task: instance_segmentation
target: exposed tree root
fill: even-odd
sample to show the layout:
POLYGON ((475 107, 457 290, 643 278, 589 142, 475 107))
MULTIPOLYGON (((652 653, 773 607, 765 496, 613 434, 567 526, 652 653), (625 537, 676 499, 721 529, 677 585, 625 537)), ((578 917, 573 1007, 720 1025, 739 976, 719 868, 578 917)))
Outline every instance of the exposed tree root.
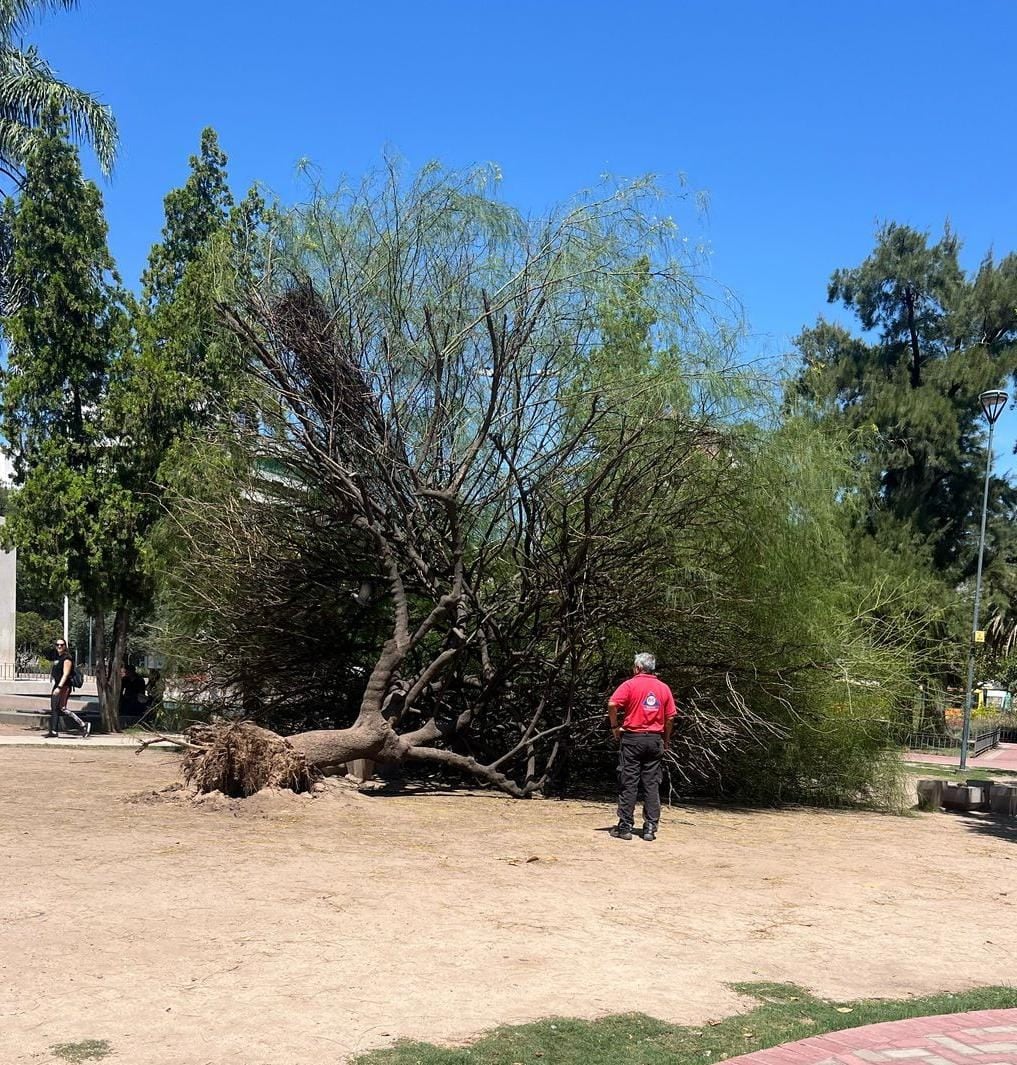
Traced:
POLYGON ((185 779, 201 793, 218 791, 231 798, 244 798, 270 787, 286 789, 299 793, 309 791, 320 775, 308 764, 307 759, 283 738, 250 722, 237 722, 192 726, 186 733, 191 747, 184 759, 182 769, 185 779))

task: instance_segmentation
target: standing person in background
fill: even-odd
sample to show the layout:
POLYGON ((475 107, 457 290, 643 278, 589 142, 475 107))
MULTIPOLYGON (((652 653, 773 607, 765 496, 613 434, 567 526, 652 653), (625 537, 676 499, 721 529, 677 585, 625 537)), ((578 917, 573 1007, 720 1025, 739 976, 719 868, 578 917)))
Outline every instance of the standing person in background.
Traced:
POLYGON ((146 688, 146 716, 157 717, 162 708, 165 694, 165 682, 162 677, 160 670, 154 668, 150 670, 146 688))
POLYGON ((121 717, 139 717, 144 714, 147 703, 145 697, 145 679, 139 675, 135 666, 130 662, 121 667, 121 691, 119 711, 121 717))
POLYGON ((619 744, 619 778, 618 825, 610 830, 611 837, 630 841, 633 835, 634 813, 640 781, 643 789, 644 828, 642 838, 652 842, 656 837, 660 816, 659 788, 663 755, 670 747, 672 728, 676 711, 671 689, 655 677, 656 661, 652 654, 640 653, 635 656, 633 676, 621 684, 608 700, 608 714, 613 736, 619 744))
POLYGON ((67 714, 76 724, 81 738, 87 738, 90 733, 91 726, 66 707, 71 690, 75 663, 69 652, 65 641, 61 639, 56 641, 56 656, 51 668, 52 691, 50 701, 50 719, 49 732, 45 734, 45 738, 56 738, 59 734, 60 714, 67 714))

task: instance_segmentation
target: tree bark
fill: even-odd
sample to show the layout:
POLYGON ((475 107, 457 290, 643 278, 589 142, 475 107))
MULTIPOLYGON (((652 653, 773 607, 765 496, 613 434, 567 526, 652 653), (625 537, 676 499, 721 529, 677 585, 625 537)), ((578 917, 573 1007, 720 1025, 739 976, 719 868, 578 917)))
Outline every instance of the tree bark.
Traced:
POLYGON ((348 729, 338 730, 314 730, 286 737, 291 746, 305 757, 309 765, 320 771, 335 768, 357 759, 370 759, 377 762, 394 762, 400 760, 398 737, 386 726, 378 729, 357 725, 348 729))
POLYGON ((244 785, 237 794, 251 794, 261 786, 272 786, 277 776, 268 764, 284 746, 300 756, 300 765, 315 774, 366 759, 382 764, 431 763, 456 769, 517 798, 527 798, 540 790, 546 782, 552 759, 539 777, 531 768, 522 784, 503 772, 501 767, 525 747, 558 731, 555 727, 533 736, 529 729, 516 747, 491 764, 485 764, 472 757, 444 748, 425 746, 436 739, 435 729, 426 727, 414 733, 398 735, 385 720, 369 719, 347 729, 310 731, 283 737, 247 722, 196 726, 188 735, 195 742, 188 756, 187 779, 198 784, 199 790, 223 790, 223 763, 234 774, 239 773, 247 780, 269 782, 264 784, 244 785), (243 744, 243 731, 262 738, 257 744, 243 744), (223 742, 232 746, 229 756, 224 756, 223 742), (235 744, 239 735, 241 739, 240 748, 235 744))
POLYGON ((95 629, 96 677, 102 731, 108 733, 120 732, 119 708, 121 689, 120 668, 124 661, 128 633, 129 615, 127 606, 121 606, 115 611, 112 642, 108 647, 102 611, 94 607, 92 613, 100 620, 95 629))

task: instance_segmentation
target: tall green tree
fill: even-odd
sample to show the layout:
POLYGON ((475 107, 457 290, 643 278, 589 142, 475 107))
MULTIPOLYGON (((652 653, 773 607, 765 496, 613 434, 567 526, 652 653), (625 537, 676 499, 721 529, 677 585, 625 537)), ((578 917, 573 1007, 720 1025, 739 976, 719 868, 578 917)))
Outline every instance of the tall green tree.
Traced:
POLYGON ((45 133, 46 116, 54 110, 63 118, 73 140, 91 145, 104 172, 108 173, 113 166, 118 140, 116 121, 110 108, 95 97, 61 80, 33 45, 24 45, 23 35, 33 19, 50 12, 75 9, 79 0, 0 0, 0 171, 19 183, 24 167, 34 147, 45 133))
MULTIPOLYGON (((855 490, 863 496, 853 523, 856 572, 879 572, 905 583, 918 593, 915 609, 931 610, 935 618, 924 629, 923 669, 939 683, 956 683, 962 670, 971 611, 958 587, 972 592, 985 462, 985 430, 978 393, 1005 383, 1017 371, 1017 256, 1009 255, 997 262, 990 253, 971 275, 959 265, 960 242, 949 228, 938 241, 909 227, 891 223, 878 229, 874 251, 857 267, 834 272, 827 294, 855 315, 861 332, 822 320, 796 338, 801 368, 793 387, 793 405, 809 411, 824 427, 849 440, 862 478, 855 490)), ((1017 490, 1008 478, 992 477, 983 592, 990 631, 1000 640, 1013 610, 1013 565, 1017 557, 1014 516, 1017 509, 1017 490)))
POLYGON ((241 355, 236 338, 223 326, 217 303, 233 290, 236 275, 253 269, 248 249, 250 234, 260 226, 264 204, 254 192, 236 206, 228 184, 227 161, 213 128, 202 132, 199 152, 190 158, 190 172, 185 183, 165 196, 165 222, 161 241, 152 247, 142 282, 142 295, 136 320, 139 345, 121 391, 125 418, 144 429, 144 440, 139 435, 138 446, 147 449, 152 481, 158 479, 158 469, 173 443, 198 425, 209 425, 232 412, 241 383, 241 355))
MULTIPOLYGON (((136 474, 149 509, 139 534, 144 536, 154 590, 159 591, 165 539, 159 531, 165 493, 179 477, 187 478, 192 450, 185 445, 195 434, 235 417, 245 390, 244 357, 235 335, 223 325, 218 303, 232 295, 240 275, 247 276, 258 268, 251 254, 252 235, 262 225, 263 203, 254 192, 235 205, 228 183, 227 160, 213 129, 205 129, 185 182, 165 197, 165 221, 160 242, 153 246, 142 279, 142 297, 134 306, 134 343, 111 386, 111 400, 129 434, 136 474)), ((148 604, 147 621, 159 628, 162 611, 157 598, 148 604)))
POLYGON ((199 153, 190 159, 190 172, 184 185, 170 192, 164 200, 165 220, 161 242, 153 246, 143 278, 143 297, 147 306, 154 310, 167 305, 177 293, 188 267, 204 253, 213 237, 225 227, 234 200, 228 184, 227 159, 219 144, 215 130, 210 127, 202 130, 199 153))
MULTIPOLYGON (((960 241, 949 229, 933 244, 927 234, 892 222, 878 230, 875 249, 859 266, 834 272, 827 295, 856 316, 862 335, 823 320, 796 338, 802 366, 793 391, 817 416, 853 438, 857 462, 869 474, 871 498, 860 528, 892 549, 912 550, 927 558, 934 572, 953 585, 973 573, 985 461, 985 426, 977 396, 984 390, 1000 386, 1017 373, 1017 256, 1010 254, 997 263, 989 253, 972 276, 959 263, 960 241)), ((1017 492, 1009 480, 995 476, 990 489, 989 565, 1012 554, 1011 531, 1017 492)))
POLYGON ((20 294, 17 309, 3 321, 9 345, 0 425, 14 469, 15 485, 4 534, 19 546, 19 559, 53 595, 70 594, 81 600, 93 618, 114 618, 109 642, 101 622, 96 628, 99 700, 104 727, 116 729, 120 671, 132 608, 149 593, 139 531, 147 506, 140 494, 129 440, 109 403, 110 384, 129 344, 128 299, 122 289, 109 251, 101 196, 95 185, 83 179, 77 151, 58 131, 41 137, 29 162, 24 189, 17 201, 7 200, 4 211, 13 241, 12 276, 20 294))

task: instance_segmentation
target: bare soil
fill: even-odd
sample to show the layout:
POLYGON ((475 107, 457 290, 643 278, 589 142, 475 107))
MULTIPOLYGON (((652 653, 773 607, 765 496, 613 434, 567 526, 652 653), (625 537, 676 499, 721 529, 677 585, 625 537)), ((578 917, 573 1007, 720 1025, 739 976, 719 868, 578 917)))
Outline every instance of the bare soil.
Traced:
POLYGON ((606 833, 614 814, 609 804, 513 800, 489 793, 368 795, 338 785, 315 797, 265 793, 241 803, 210 797, 200 803, 162 789, 176 780, 176 755, 95 749, 0 748, 0 1062, 50 1065, 52 1044, 108 1039, 116 1061, 137 1065, 323 1065, 405 1036, 454 1043, 491 1027, 559 1013, 584 1017, 633 1010, 687 1024, 735 1012, 742 1004, 730 981, 794 981, 828 997, 898 996, 1016 981, 1017 831, 1002 825, 940 814, 901 818, 854 812, 671 808, 655 843, 613 841, 606 833))

